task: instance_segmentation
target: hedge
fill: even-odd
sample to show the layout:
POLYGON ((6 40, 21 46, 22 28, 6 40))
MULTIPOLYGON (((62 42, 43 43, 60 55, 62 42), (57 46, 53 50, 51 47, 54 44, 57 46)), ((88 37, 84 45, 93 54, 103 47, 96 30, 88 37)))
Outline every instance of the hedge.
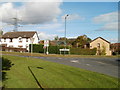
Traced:
MULTIPOLYGON (((79 55, 95 55, 96 53, 96 49, 88 49, 74 48, 70 48, 70 53, 72 54, 79 55)), ((60 54, 59 48, 60 49, 64 48, 64 46, 63 46, 49 46, 48 50, 50 54, 60 54)), ((36 53, 44 53, 44 51, 43 46, 45 45, 37 44, 33 44, 33 52, 36 53)), ((29 49, 30 51, 31 53, 31 44, 29 49)), ((68 46, 65 48, 69 48, 68 46)), ((62 54, 64 53, 63 51, 62 54)), ((68 53, 67 51, 66 53, 68 53)), ((45 48, 45 50, 46 50, 46 49, 45 48)))
MULTIPOLYGON (((59 54, 60 53, 59 50, 60 49, 64 48, 64 46, 49 46, 49 50, 48 48, 50 54, 59 54)), ((45 45, 37 44, 33 44, 32 48, 33 46, 33 52, 38 53, 44 53, 44 49, 43 46, 45 45)), ((29 46, 29 50, 31 53, 31 43, 29 46)), ((67 46, 66 48, 68 48, 67 46)), ((45 50, 46 50, 46 49, 45 48, 45 50)))
MULTIPOLYGON (((43 45, 37 44, 33 44, 32 48, 33 46, 33 52, 38 53, 44 53, 43 45)), ((29 46, 29 50, 31 53, 31 43, 29 46)))
POLYGON ((92 49, 86 48, 88 49, 75 48, 71 48, 70 50, 71 54, 80 55, 95 55, 96 53, 96 48, 92 49))

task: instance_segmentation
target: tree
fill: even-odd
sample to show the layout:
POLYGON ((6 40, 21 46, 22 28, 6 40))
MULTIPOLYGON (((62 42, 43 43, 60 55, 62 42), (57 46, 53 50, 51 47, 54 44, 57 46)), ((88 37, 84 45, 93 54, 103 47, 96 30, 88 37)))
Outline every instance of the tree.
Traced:
POLYGON ((101 55, 106 55, 106 49, 105 45, 102 46, 101 55))
POLYGON ((59 40, 65 40, 66 39, 67 41, 67 38, 63 37, 60 37, 59 40))
POLYGON ((57 36, 53 39, 57 41, 59 40, 59 37, 57 36))
POLYGON ((92 40, 85 35, 81 35, 83 36, 78 36, 76 40, 72 43, 72 45, 77 47, 84 48, 84 45, 88 44, 88 43, 92 40))
POLYGON ((0 36, 4 35, 3 34, 3 30, 0 30, 0 36))

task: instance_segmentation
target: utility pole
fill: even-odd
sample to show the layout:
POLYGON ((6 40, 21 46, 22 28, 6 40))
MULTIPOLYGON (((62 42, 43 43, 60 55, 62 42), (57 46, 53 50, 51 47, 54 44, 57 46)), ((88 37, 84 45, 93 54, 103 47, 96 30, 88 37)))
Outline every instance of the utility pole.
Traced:
POLYGON ((14 32, 18 31, 18 26, 19 28, 18 21, 22 21, 18 19, 17 16, 17 10, 16 12, 16 17, 11 19, 14 19, 14 25, 13 23, 14 27, 14 31, 13 29, 14 32))
POLYGON ((14 33, 16 31, 18 31, 18 18, 13 18, 14 20, 14 25, 13 23, 14 27, 14 31, 13 29, 14 33))

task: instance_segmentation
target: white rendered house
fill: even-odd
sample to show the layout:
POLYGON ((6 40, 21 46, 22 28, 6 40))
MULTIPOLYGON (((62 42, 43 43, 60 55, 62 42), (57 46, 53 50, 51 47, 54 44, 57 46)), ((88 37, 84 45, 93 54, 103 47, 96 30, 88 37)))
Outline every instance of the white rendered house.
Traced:
POLYGON ((26 48, 26 51, 29 51, 29 44, 38 44, 39 39, 38 35, 36 31, 19 31, 15 32, 8 32, 3 35, 0 41, 0 44, 6 46, 4 47, 15 48, 19 49, 20 47, 21 51, 23 48, 25 50, 26 48))

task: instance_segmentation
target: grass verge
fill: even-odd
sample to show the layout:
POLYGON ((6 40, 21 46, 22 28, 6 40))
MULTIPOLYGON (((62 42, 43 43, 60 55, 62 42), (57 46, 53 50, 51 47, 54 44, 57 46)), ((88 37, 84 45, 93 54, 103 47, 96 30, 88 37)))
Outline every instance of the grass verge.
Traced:
POLYGON ((33 54, 29 53, 25 53, 13 52, 7 52, 3 51, 0 53, 5 54, 12 54, 17 55, 30 56, 36 56, 49 57, 65 57, 69 58, 73 57, 82 58, 118 58, 120 56, 118 55, 114 56, 110 56, 100 55, 102 56, 98 55, 63 55, 55 54, 51 54, 47 55, 39 53, 31 53, 33 54))
POLYGON ((39 59, 31 58, 19 57, 15 56, 11 56, 3 55, 3 57, 8 59, 9 60, 14 64, 10 69, 11 70, 6 71, 7 75, 6 77, 7 79, 3 82, 3 86, 4 84, 6 88, 39 88, 35 80, 32 75, 28 69, 28 66, 30 66, 32 71, 43 88, 117 88, 118 86, 118 79, 113 77, 102 74, 101 74, 94 72, 88 71, 86 70, 73 67, 64 65, 51 62, 39 59), (37 68, 37 67, 41 67, 42 68, 37 68))

